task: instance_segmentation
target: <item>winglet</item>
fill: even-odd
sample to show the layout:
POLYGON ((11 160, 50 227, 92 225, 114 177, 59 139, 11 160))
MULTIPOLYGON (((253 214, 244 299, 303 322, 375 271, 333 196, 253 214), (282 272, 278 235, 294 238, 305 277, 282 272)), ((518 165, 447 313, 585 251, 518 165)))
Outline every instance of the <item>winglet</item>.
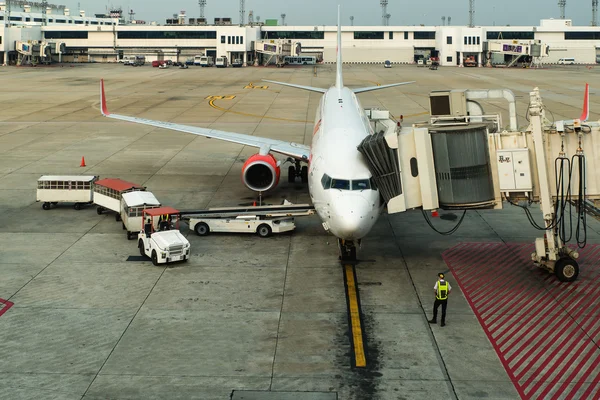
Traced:
POLYGON ((580 119, 583 122, 587 121, 587 120, 589 116, 589 85, 590 84, 586 83, 584 97, 583 110, 580 119))
POLYGON ((106 101, 103 78, 102 80, 101 78, 101 111, 102 115, 106 116, 110 115, 110 114, 107 108, 106 101))

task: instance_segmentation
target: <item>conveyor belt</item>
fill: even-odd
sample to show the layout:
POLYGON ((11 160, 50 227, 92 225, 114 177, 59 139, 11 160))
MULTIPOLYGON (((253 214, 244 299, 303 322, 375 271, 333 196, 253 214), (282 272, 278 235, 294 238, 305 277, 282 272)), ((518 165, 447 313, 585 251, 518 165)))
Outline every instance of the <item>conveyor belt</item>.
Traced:
POLYGON ((251 215, 273 217, 298 216, 311 215, 315 213, 314 206, 307 204, 299 204, 295 205, 265 206, 233 207, 212 208, 201 210, 189 210, 181 211, 180 215, 186 219, 194 217, 198 218, 205 217, 221 218, 234 217, 242 215, 251 215))
POLYGON ((398 155, 396 150, 392 149, 388 146, 384 136, 385 132, 381 131, 365 138, 357 148, 365 157, 370 170, 381 194, 386 202, 395 197, 402 194, 402 188, 400 175, 398 155))

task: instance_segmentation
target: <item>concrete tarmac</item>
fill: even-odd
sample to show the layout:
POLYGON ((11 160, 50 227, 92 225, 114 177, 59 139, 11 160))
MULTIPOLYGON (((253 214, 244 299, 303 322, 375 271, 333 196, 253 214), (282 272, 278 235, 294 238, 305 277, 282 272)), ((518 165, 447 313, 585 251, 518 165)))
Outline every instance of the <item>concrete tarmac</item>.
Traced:
MULTIPOLYGON (((111 214, 97 215, 93 205, 78 211, 67 205, 44 211, 36 200, 36 180, 42 175, 90 174, 128 180, 147 186, 163 204, 184 209, 252 204, 257 197, 239 181, 243 162, 257 150, 229 143, 105 118, 99 112, 99 81, 104 78, 109 110, 116 113, 244 133, 310 144, 314 115, 321 95, 260 82, 269 79, 327 88, 334 80, 334 66, 275 68, 254 67, 225 69, 191 67, 186 70, 94 64, 28 68, 5 67, 0 69, 0 216, 0 298, 15 304, 0 317, 1 353, 0 399, 228 399, 231 394, 240 398, 260 398, 260 391, 282 392, 280 399, 517 399, 519 394, 441 254, 461 242, 532 242, 539 233, 529 225, 522 210, 507 206, 501 211, 469 211, 461 228, 453 236, 441 236, 429 229, 419 211, 382 217, 359 251, 360 264, 356 268, 367 346, 367 369, 351 368, 352 355, 342 268, 338 264, 336 239, 324 232, 316 216, 298 219, 296 232, 262 239, 254 235, 214 234, 202 238, 182 228, 192 245, 192 259, 187 263, 155 268, 150 262, 125 261, 138 251, 111 214), (436 273, 445 271, 454 289, 449 301, 447 327, 429 324, 436 273)), ((517 95, 519 124, 525 127, 529 91, 539 86, 545 105, 555 120, 579 117, 585 81, 591 83, 591 120, 597 120, 600 103, 593 96, 600 83, 599 69, 582 66, 555 67, 538 70, 469 68, 441 68, 435 71, 413 66, 344 65, 345 84, 352 87, 416 80, 416 84, 359 95, 363 107, 381 107, 411 123, 427 119, 430 90, 470 88, 509 88, 517 95)), ((309 202, 306 185, 286 183, 285 175, 278 187, 263 200, 271 204, 309 202)), ((482 102, 488 113, 500 113, 508 126, 508 105, 503 101, 482 102)), ((588 244, 600 244, 600 222, 588 218, 588 244)), ((434 219, 440 229, 450 229, 456 221, 434 219)))

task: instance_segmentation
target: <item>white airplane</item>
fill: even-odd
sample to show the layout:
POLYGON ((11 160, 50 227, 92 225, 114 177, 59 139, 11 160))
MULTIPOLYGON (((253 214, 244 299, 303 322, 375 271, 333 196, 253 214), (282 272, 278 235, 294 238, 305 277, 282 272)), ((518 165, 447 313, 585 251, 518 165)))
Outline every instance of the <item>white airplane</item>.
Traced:
POLYGON ((356 94, 413 83, 406 82, 352 89, 343 86, 342 74, 340 6, 338 6, 336 83, 331 88, 327 89, 266 80, 264 81, 323 94, 316 115, 313 133, 312 146, 236 133, 108 113, 103 81, 101 81, 101 112, 106 117, 194 134, 258 148, 260 152, 248 158, 242 169, 242 180, 249 189, 260 192, 274 188, 278 183, 280 176, 280 164, 271 153, 277 153, 292 158, 295 164, 288 169, 288 179, 291 183, 299 176, 303 182, 308 182, 309 192, 316 211, 322 221, 324 228, 338 238, 341 260, 356 260, 356 245, 372 229, 382 210, 383 204, 365 159, 357 147, 366 136, 374 133, 356 94), (308 162, 308 166, 300 166, 308 162))

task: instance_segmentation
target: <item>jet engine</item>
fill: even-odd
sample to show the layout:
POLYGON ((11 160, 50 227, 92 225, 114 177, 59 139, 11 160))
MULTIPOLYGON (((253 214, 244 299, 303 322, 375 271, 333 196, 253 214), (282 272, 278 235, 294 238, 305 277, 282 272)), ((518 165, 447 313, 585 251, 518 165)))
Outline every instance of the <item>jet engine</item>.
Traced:
POLYGON ((247 159, 242 168, 242 182, 250 189, 256 191, 266 191, 273 188, 278 184, 280 177, 280 168, 276 159, 270 154, 265 155, 255 154, 247 159))

